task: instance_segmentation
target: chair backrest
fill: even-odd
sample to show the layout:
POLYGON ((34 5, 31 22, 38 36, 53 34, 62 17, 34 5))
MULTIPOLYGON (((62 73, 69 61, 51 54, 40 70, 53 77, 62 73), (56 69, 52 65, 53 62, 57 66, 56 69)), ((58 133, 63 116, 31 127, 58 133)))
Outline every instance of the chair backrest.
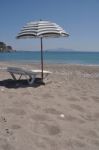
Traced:
POLYGON ((14 73, 20 74, 24 73, 24 69, 23 68, 13 67, 7 67, 7 71, 11 73, 11 72, 14 73))

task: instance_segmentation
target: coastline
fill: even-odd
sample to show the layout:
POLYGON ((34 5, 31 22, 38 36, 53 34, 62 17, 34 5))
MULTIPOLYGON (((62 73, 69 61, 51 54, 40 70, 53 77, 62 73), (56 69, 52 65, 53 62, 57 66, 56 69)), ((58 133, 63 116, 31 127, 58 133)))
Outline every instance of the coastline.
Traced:
MULTIPOLYGON (((65 52, 53 51, 55 52, 51 51, 47 51, 49 52, 44 51, 44 63, 55 64, 53 63, 59 64, 57 63, 62 64, 74 64, 91 65, 99 65, 99 52, 95 53, 97 52, 65 52)), ((3 61, 13 62, 17 61, 15 62, 26 63, 36 63, 40 62, 40 51, 18 51, 14 53, 4 53, 0 54, 0 60, 3 61)))
MULTIPOLYGON (((47 150, 59 150, 66 149, 83 150, 81 149, 88 150, 99 150, 99 75, 99 66, 74 65, 62 64, 49 64, 45 63, 44 66, 44 70, 48 70, 53 73, 47 77, 49 82, 47 84, 35 87, 36 86, 19 86, 18 83, 16 87, 12 86, 12 87, 7 85, 5 81, 5 84, 2 82, 8 79, 12 79, 9 73, 0 71, 0 140, 1 138, 0 144, 1 148, 5 147, 11 149, 25 150, 29 149, 42 150, 40 149, 47 150)), ((40 69, 40 63, 32 64, 26 64, 6 62, 0 62, 0 68, 4 68, 8 66, 25 67, 29 69, 40 69)))

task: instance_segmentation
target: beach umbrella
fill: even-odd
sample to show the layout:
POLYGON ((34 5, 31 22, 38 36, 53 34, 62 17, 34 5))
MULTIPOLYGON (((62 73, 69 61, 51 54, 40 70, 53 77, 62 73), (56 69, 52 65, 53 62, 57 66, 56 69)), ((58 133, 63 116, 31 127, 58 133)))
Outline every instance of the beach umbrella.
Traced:
POLYGON ((39 20, 41 21, 35 21, 27 23, 21 30, 18 34, 17 37, 17 39, 32 38, 40 38, 41 42, 41 76, 43 82, 43 38, 50 38, 67 37, 70 35, 64 31, 63 28, 62 28, 57 24, 49 21, 45 21, 39 20))

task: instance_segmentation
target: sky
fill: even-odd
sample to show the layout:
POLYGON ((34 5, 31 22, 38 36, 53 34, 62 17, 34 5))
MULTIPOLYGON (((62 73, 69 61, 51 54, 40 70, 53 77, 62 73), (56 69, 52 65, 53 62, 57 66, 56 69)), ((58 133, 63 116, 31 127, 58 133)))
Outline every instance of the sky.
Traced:
POLYGON ((49 21, 54 22, 61 26, 64 30, 70 34, 71 35, 67 38, 56 38, 44 39, 43 41, 44 49, 56 49, 63 48, 76 50, 83 51, 99 51, 99 0, 0 0, 0 41, 4 42, 8 45, 10 45, 16 50, 39 50, 40 48, 40 39, 16 39, 17 34, 20 32, 21 28, 29 22, 34 21, 39 21, 40 19, 49 21))

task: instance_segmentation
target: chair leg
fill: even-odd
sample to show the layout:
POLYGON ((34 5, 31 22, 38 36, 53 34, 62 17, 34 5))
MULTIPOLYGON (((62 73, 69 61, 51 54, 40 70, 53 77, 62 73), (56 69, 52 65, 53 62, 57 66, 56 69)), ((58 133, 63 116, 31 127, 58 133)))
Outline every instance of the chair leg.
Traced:
POLYGON ((20 80, 22 76, 22 74, 21 74, 18 80, 20 80))
POLYGON ((36 77, 36 75, 31 75, 31 77, 30 75, 28 79, 27 76, 25 76, 27 80, 27 83, 28 81, 29 85, 32 85, 33 84, 36 77))
POLYGON ((14 74, 10 72, 10 74, 14 80, 17 80, 14 74))
POLYGON ((14 80, 19 80, 21 79, 22 75, 23 74, 20 75, 18 79, 16 77, 13 73, 10 72, 10 74, 14 80))

